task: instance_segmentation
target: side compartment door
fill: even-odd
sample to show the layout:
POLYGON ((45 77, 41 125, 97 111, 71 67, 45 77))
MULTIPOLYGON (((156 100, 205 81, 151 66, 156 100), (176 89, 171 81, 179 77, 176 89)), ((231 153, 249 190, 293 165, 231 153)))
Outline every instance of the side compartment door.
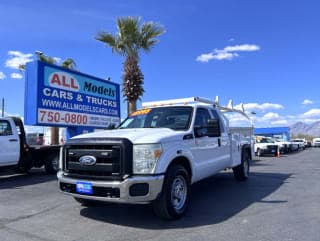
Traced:
POLYGON ((0 120, 0 166, 13 165, 17 163, 19 159, 20 153, 20 146, 19 139, 16 133, 16 130, 13 130, 9 120, 0 120))

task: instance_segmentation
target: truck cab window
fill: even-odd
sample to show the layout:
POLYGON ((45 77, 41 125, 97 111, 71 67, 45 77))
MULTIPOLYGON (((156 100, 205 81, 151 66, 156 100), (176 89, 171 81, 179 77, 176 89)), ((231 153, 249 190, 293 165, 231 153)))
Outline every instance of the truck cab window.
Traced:
POLYGON ((208 135, 207 134, 207 130, 208 120, 212 118, 211 117, 207 109, 203 108, 198 108, 196 112, 195 122, 194 125, 196 133, 195 132, 196 137, 200 137, 208 135))
POLYGON ((215 119, 219 120, 220 124, 220 128, 223 133, 224 131, 225 122, 223 122, 222 118, 220 118, 216 110, 212 109, 210 109, 211 114, 213 117, 213 119, 215 119))
POLYGON ((209 113, 207 109, 202 108, 198 108, 196 113, 195 124, 193 125, 201 127, 206 127, 209 119, 211 118, 209 113))
POLYGON ((0 123, 0 136, 5 136, 12 135, 12 130, 9 122, 4 120, 1 120, 0 123))

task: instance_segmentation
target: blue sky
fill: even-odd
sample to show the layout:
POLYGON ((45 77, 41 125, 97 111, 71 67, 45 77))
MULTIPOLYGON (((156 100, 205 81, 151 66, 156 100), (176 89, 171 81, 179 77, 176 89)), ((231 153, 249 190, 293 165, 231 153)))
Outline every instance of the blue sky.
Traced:
MULTIPOLYGON (((257 126, 286 126, 301 120, 309 123, 320 120, 320 51, 318 47, 320 40, 320 3, 316 1, 272 0, 259 1, 253 0, 204 0, 200 1, 182 0, 159 1, 141 0, 130 1, 116 0, 101 1, 89 0, 42 1, 38 0, 0 0, 0 98, 4 97, 6 101, 6 113, 23 116, 24 104, 24 74, 17 69, 17 64, 35 59, 34 52, 39 49, 47 55, 63 59, 70 57, 75 60, 80 71, 103 78, 110 77, 113 82, 121 83, 123 58, 112 53, 110 49, 94 39, 97 32, 103 30, 116 33, 116 18, 120 16, 141 16, 143 21, 153 21, 165 26, 166 33, 160 37, 160 43, 148 54, 142 54, 140 65, 145 77, 145 93, 141 100, 149 101, 197 96, 212 98, 219 94, 222 105, 232 98, 235 105, 244 103, 247 111, 256 111, 255 122, 257 126)), ((126 116, 126 104, 122 102, 122 117, 126 116)))

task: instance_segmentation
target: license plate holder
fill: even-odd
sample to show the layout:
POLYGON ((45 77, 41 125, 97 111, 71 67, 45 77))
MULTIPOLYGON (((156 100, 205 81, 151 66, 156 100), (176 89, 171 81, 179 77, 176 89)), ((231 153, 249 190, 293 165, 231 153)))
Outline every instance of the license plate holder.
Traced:
POLYGON ((92 183, 88 182, 76 182, 76 192, 80 194, 92 195, 93 193, 92 183))

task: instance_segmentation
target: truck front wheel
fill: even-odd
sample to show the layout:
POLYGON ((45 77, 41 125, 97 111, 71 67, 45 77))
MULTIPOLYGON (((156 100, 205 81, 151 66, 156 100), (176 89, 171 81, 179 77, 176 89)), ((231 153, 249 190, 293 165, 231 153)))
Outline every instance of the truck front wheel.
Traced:
POLYGON ((190 192, 190 175, 184 167, 180 165, 174 165, 170 166, 167 172, 160 197, 153 202, 153 208, 156 215, 162 218, 167 219, 177 219, 181 217, 186 211, 189 202, 190 192))
POLYGON ((245 181, 247 180, 249 175, 249 171, 250 167, 249 166, 250 158, 249 154, 247 150, 244 150, 242 153, 241 164, 233 168, 234 177, 239 181, 245 181))
POLYGON ((52 154, 46 159, 45 164, 45 171, 49 174, 56 174, 58 170, 59 162, 59 154, 57 153, 53 153, 55 154, 52 154))

